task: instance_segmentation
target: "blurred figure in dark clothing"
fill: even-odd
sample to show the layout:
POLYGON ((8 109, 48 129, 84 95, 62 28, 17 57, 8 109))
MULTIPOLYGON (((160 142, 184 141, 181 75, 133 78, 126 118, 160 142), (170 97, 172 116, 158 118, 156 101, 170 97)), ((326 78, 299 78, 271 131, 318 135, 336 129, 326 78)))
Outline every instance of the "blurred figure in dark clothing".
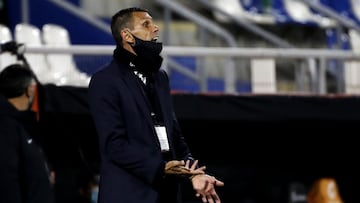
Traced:
POLYGON ((29 110, 34 97, 36 84, 34 75, 31 70, 20 64, 15 64, 7 67, 0 73, 0 167, 0 194, 1 202, 12 203, 51 203, 54 201, 52 187, 54 177, 49 168, 44 155, 32 135, 36 132, 36 114, 29 110))

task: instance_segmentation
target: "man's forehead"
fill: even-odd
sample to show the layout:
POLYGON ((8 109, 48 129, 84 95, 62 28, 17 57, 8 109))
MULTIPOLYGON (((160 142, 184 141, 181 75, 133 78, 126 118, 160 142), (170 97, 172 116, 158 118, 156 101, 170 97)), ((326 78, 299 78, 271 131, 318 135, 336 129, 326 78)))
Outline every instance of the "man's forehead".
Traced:
POLYGON ((145 12, 134 12, 133 15, 134 19, 137 20, 146 21, 144 20, 152 19, 151 15, 149 13, 145 12))

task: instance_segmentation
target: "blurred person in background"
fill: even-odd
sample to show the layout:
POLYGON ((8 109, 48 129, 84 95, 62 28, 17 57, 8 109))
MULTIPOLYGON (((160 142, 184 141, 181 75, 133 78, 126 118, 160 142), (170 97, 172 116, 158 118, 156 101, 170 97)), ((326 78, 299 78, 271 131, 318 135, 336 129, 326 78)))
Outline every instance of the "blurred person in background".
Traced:
POLYGON ((0 167, 0 201, 6 203, 50 203, 54 202, 53 189, 52 187, 55 180, 54 173, 50 171, 45 157, 40 147, 36 142, 33 135, 36 131, 36 113, 29 110, 33 101, 34 97, 36 82, 32 71, 20 64, 15 64, 5 67, 0 74, 0 167))
POLYGON ((137 7, 120 10, 112 17, 111 28, 113 36, 117 46, 113 54, 113 60, 105 67, 93 75, 89 87, 89 102, 91 111, 99 137, 99 146, 101 158, 99 193, 99 203, 108 203, 130 202, 137 203, 176 203, 181 202, 180 181, 188 178, 191 182, 196 195, 201 198, 203 202, 220 203, 220 199, 215 189, 216 186, 224 186, 223 182, 205 172, 205 166, 198 166, 198 160, 194 159, 182 134, 173 109, 168 76, 164 70, 160 69, 163 60, 160 54, 162 50, 162 43, 157 42, 159 28, 154 23, 147 10, 137 7))

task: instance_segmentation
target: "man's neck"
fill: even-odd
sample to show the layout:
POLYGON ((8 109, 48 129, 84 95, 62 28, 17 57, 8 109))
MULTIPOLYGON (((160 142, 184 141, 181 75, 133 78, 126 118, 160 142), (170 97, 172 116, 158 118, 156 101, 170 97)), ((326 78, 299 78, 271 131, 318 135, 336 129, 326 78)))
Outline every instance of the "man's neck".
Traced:
POLYGON ((124 43, 122 47, 126 50, 135 55, 137 55, 133 49, 130 44, 126 43, 124 43))

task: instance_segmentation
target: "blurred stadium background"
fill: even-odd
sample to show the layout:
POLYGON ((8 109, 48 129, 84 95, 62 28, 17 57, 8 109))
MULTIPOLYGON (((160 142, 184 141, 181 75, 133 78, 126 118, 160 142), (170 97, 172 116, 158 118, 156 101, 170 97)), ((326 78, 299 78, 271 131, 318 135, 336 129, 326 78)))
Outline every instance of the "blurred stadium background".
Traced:
MULTIPOLYGON (((357 1, 320 0, 316 1, 304 0, 215 0, 209 1, 197 0, 190 3, 186 0, 172 1, 161 0, 148 2, 142 1, 107 0, 103 2, 87 0, 70 0, 66 1, 54 0, 43 1, 27 0, 16 0, 14 1, 4 1, 1 5, 2 24, 9 28, 13 39, 26 44, 29 61, 43 70, 55 71, 52 65, 52 61, 60 65, 70 60, 75 63, 72 68, 89 75, 101 67, 110 58, 113 44, 108 25, 112 14, 120 8, 132 5, 137 5, 149 8, 160 27, 162 40, 167 48, 164 53, 167 62, 164 66, 171 76, 171 83, 174 91, 199 92, 254 93, 359 93, 357 67, 357 44, 359 40, 358 18, 360 11, 357 1), (21 37, 21 28, 24 24, 38 30, 38 36, 21 37), (65 61, 48 55, 52 53, 51 48, 63 48, 61 52, 69 56, 65 61), (63 28, 68 36, 51 34, 45 40, 44 26, 48 24, 48 33, 52 30, 63 28), (74 45, 83 46, 89 45, 104 46, 99 48, 91 47, 78 50, 74 45), (39 54, 33 59, 33 46, 39 54), (55 25, 61 28, 54 28, 50 25, 55 25), (207 51, 206 47, 215 48, 207 51), (198 46, 201 49, 191 49, 198 46), (44 62, 38 62, 41 57, 44 62), (89 48, 92 53, 88 56, 89 48), (227 48, 222 50, 217 48, 227 48)), ((75 85, 71 81, 71 72, 62 71, 62 80, 39 72, 39 76, 45 82, 75 85), (65 77, 70 81, 64 83, 65 77)), ((9 36, 3 36, 2 41, 6 40, 9 36)), ((3 62, 2 68, 7 63, 3 62)))
MULTIPOLYGON (((357 159, 357 146, 348 135, 354 135, 360 120, 358 96, 360 92, 360 34, 360 0, 151 0, 0 0, 0 42, 13 40, 26 45, 25 57, 45 87, 45 98, 41 123, 45 134, 43 138, 50 158, 57 172, 57 203, 67 203, 72 202, 85 173, 96 175, 98 163, 96 137, 86 104, 86 87, 91 75, 110 60, 114 46, 109 27, 110 17, 119 9, 130 6, 147 7, 160 27, 160 39, 165 45, 163 53, 165 59, 163 67, 169 74, 175 105, 184 133, 196 155, 203 159, 208 168, 225 180, 226 187, 219 190, 225 202, 254 203, 304 203, 307 190, 317 178, 329 176, 337 178, 345 203, 357 203, 360 199, 356 193, 359 178, 354 163, 357 159), (216 149, 216 153, 201 147, 204 138, 210 145, 226 149, 216 149), (337 137, 329 139, 329 133, 337 132, 337 137), (352 161, 344 162, 345 157, 352 161), (240 139, 238 144, 233 141, 240 139)), ((3 52, 0 56, 0 70, 9 63, 20 62, 15 56, 3 52)), ((184 187, 187 202, 197 202, 191 191, 184 187)))

